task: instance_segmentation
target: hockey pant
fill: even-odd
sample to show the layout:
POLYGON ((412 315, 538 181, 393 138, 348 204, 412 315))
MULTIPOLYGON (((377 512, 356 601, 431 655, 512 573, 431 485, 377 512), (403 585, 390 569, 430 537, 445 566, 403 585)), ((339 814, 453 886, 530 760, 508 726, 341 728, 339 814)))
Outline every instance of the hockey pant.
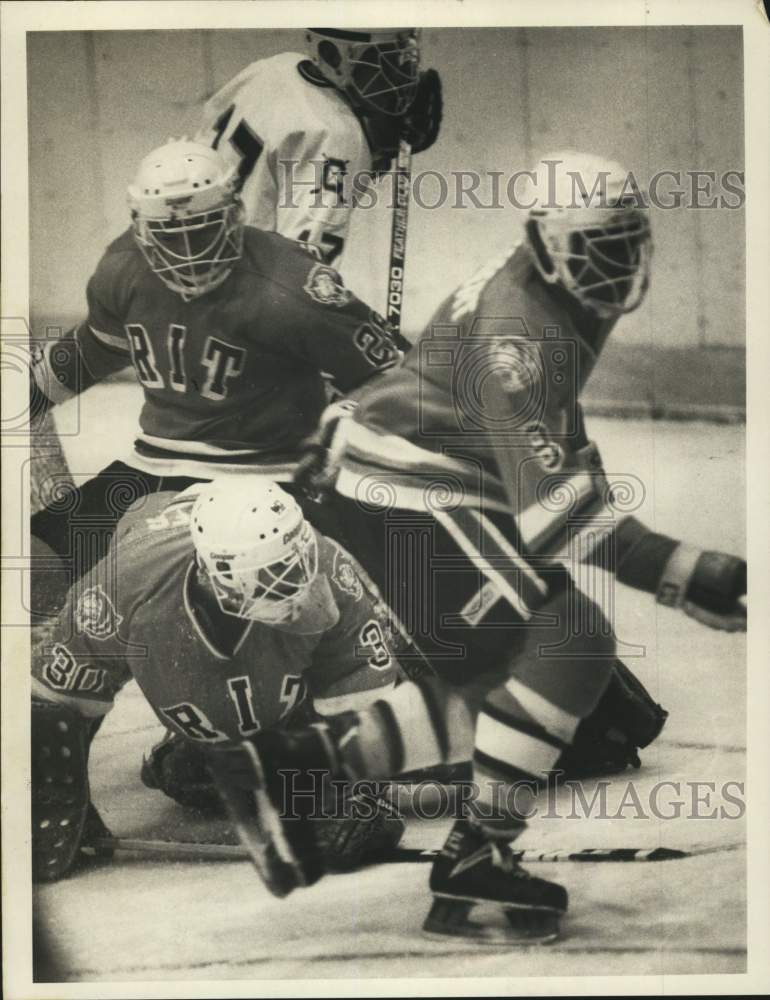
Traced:
POLYGON ((512 806, 512 796, 506 793, 502 811, 497 809, 501 790, 521 785, 521 802, 526 805, 528 790, 541 786, 565 749, 570 746, 580 721, 592 712, 606 688, 615 663, 615 642, 611 627, 595 602, 579 590, 562 565, 522 559, 520 542, 511 516, 463 506, 452 511, 430 513, 390 508, 367 514, 368 530, 352 551, 379 584, 386 599, 440 680, 422 685, 427 707, 423 712, 420 695, 408 708, 406 691, 394 716, 400 728, 424 724, 436 732, 443 727, 435 722, 460 695, 475 729, 469 745, 467 723, 460 723, 467 735, 440 733, 409 754, 409 735, 401 732, 407 748, 405 769, 435 764, 451 742, 451 759, 473 756, 475 785, 479 795, 479 807, 507 836, 521 825, 521 811, 512 806))

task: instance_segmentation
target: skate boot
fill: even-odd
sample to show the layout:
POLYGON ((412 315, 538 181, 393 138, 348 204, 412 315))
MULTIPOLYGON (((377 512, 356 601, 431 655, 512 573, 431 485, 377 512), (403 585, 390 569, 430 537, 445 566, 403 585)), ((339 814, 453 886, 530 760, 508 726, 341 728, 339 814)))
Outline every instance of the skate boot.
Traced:
POLYGON ((208 767, 228 814, 266 887, 276 896, 284 897, 297 888, 314 884, 324 873, 323 857, 316 835, 318 814, 315 810, 322 796, 324 783, 339 776, 333 745, 324 726, 319 725, 293 732, 277 731, 258 733, 232 749, 208 749, 208 767), (293 789, 294 795, 287 794, 287 789, 293 789))
POLYGON ((560 885, 529 875, 514 858, 508 844, 491 838, 465 820, 458 820, 455 824, 440 854, 435 860, 430 879, 430 888, 435 900, 424 924, 424 931, 431 935, 449 935, 472 938, 482 943, 533 944, 554 940, 558 936, 559 920, 567 909, 567 891, 560 885), (507 923, 498 927, 491 922, 483 924, 470 922, 467 918, 474 905, 483 903, 498 904, 502 909, 507 923))

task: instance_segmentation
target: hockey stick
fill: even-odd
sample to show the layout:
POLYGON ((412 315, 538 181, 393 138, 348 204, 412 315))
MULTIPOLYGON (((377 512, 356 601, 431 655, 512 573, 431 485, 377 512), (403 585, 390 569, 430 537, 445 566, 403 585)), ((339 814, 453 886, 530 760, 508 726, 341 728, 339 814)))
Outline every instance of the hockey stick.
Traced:
MULTIPOLYGON (((533 849, 524 849, 511 851, 515 860, 527 863, 562 862, 653 862, 682 859, 699 855, 723 852, 737 849, 744 845, 734 844, 710 846, 704 845, 683 849, 661 847, 655 848, 590 848, 574 851, 559 849, 544 851, 533 849)), ((437 849, 424 850, 408 848, 396 848, 391 856, 382 859, 382 863, 395 863, 431 861, 441 852, 437 849)))
POLYGON ((395 332, 397 344, 400 339, 404 283, 406 242, 411 174, 411 144, 403 138, 400 141, 394 176, 394 197, 388 277, 386 316, 395 332))
MULTIPOLYGON (((722 845, 702 845, 684 849, 660 847, 656 848, 591 848, 579 850, 557 849, 547 851, 524 849, 512 852, 515 859, 522 862, 654 862, 681 859, 701 855, 735 850, 745 845, 739 843, 722 845)), ((103 838, 93 842, 96 853, 109 853, 118 851, 142 854, 159 858, 186 858, 197 861, 251 860, 248 851, 241 845, 153 840, 130 838, 103 838)), ((395 848, 391 854, 382 858, 379 863, 429 863, 440 853, 438 849, 395 848)))

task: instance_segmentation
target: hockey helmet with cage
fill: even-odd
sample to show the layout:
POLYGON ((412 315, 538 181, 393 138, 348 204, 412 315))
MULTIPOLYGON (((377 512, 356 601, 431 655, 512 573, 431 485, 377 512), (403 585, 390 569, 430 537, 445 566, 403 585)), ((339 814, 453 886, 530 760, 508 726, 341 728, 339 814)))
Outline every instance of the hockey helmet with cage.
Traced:
POLYGON ((318 551, 315 531, 305 519, 297 501, 275 483, 257 475, 217 480, 199 487, 191 513, 190 529, 199 564, 207 574, 222 612, 245 619, 274 623, 290 621, 297 612, 312 587, 318 572, 318 551))
POLYGON ((345 94, 355 107, 380 114, 395 116, 403 115, 413 103, 417 89, 419 73, 419 30, 415 28, 399 28, 356 30, 347 30, 332 28, 309 28, 306 32, 306 41, 309 55, 324 78, 345 94))
POLYGON ((236 191, 237 167, 228 165, 217 151, 201 143, 183 139, 170 141, 154 150, 142 160, 135 179, 127 191, 135 238, 152 271, 170 288, 188 301, 216 288, 225 280, 242 254, 243 226, 243 209, 236 191))
POLYGON ((528 242, 536 268, 547 283, 560 283, 583 305, 604 318, 632 311, 641 303, 648 287, 652 247, 649 217, 644 192, 632 183, 632 177, 617 163, 588 154, 567 151, 542 157, 535 171, 535 203, 529 212, 525 228, 528 242))

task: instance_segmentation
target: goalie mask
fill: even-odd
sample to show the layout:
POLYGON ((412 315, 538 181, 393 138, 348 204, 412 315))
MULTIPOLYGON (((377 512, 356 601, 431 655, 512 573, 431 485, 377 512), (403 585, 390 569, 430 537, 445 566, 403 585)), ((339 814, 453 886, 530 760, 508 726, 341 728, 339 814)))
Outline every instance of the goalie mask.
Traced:
POLYGON ((419 72, 419 31, 413 28, 376 29, 365 31, 350 31, 328 28, 312 28, 307 30, 306 37, 309 55, 322 75, 339 90, 346 94, 351 103, 358 108, 392 116, 403 115, 413 103, 417 88, 419 72))
POLYGON ((187 301, 214 289, 226 279, 242 252, 243 224, 242 206, 236 192, 237 168, 226 163, 218 152, 201 143, 180 140, 169 142, 150 153, 140 164, 135 180, 128 188, 128 198, 136 241, 153 272, 170 288, 187 301))
POLYGON ((620 165, 591 156, 566 152, 543 157, 537 172, 535 203, 527 219, 526 234, 535 265, 545 281, 562 285, 583 305, 604 318, 633 311, 642 301, 648 287, 652 246, 649 219, 643 193, 629 182, 627 174, 620 165))
POLYGON ((298 614, 317 577, 318 559, 316 535, 294 498, 275 484, 260 477, 248 477, 236 480, 222 480, 201 486, 191 513, 190 528, 199 564, 205 570, 222 611, 240 618, 271 623, 289 622, 298 614))

